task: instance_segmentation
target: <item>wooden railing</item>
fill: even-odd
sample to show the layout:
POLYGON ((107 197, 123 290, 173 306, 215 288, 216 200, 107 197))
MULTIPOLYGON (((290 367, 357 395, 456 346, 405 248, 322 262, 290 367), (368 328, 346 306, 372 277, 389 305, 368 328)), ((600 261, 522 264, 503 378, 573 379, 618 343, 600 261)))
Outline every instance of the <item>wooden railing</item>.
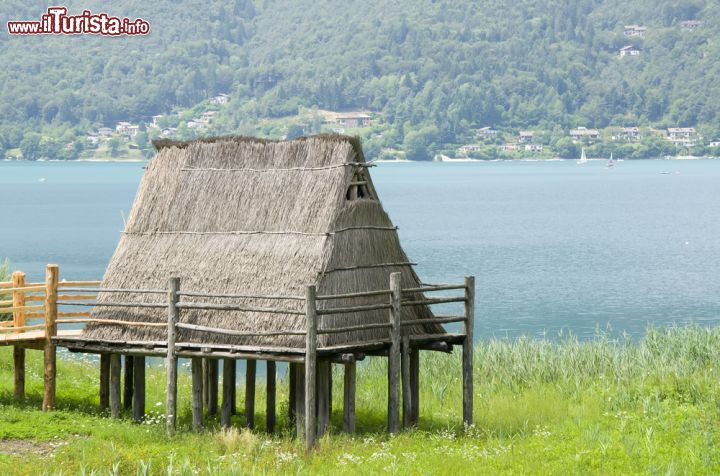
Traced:
MULTIPOLYGON (((0 324, 0 332, 22 332, 45 328, 46 352, 46 372, 54 372, 54 347, 50 340, 57 334, 57 325, 94 323, 141 328, 165 328, 167 333, 166 347, 167 367, 167 418, 168 432, 173 432, 175 425, 177 385, 177 362, 179 357, 198 357, 189 347, 205 346, 201 343, 177 341, 178 329, 218 335, 242 337, 303 336, 305 341, 305 348, 272 346, 233 346, 237 351, 303 355, 291 360, 305 363, 305 409, 315 408, 318 355, 335 355, 367 348, 386 348, 389 362, 389 408, 388 425, 390 433, 400 430, 400 395, 403 394, 403 426, 409 425, 413 418, 412 402, 417 389, 412 387, 409 351, 413 341, 450 345, 463 344, 463 422, 472 424, 472 345, 474 317, 474 277, 468 277, 462 285, 431 285, 402 289, 400 281, 401 273, 391 273, 389 289, 318 296, 314 285, 307 286, 305 296, 282 296, 208 293, 181 290, 179 278, 170 278, 167 289, 128 289, 100 288, 101 281, 58 282, 58 267, 49 264, 45 283, 25 283, 23 273, 14 273, 12 282, 0 283, 0 296, 9 294, 13 298, 0 301, 0 313, 13 315, 12 322, 0 324), (182 322, 182 313, 187 310, 211 310, 304 316, 305 325, 300 328, 265 331, 237 330, 182 322), (58 312, 58 305, 67 306, 167 309, 167 322, 131 321, 92 318, 90 312, 58 312), (318 336, 371 330, 388 329, 389 339, 375 339, 370 342, 320 347, 318 336), (450 303, 464 303, 463 315, 436 316, 428 319, 401 320, 403 307, 426 306, 450 303), (388 311, 388 321, 322 328, 318 328, 318 316, 327 316, 339 320, 343 315, 370 311, 388 311), (245 299, 304 302, 304 310, 282 307, 266 307, 208 302, 202 298, 245 299), (402 330, 411 325, 463 323, 463 333, 410 335, 402 330), (159 302, 119 302, 113 301, 93 302, 99 294, 152 294, 165 297, 159 302), (318 302, 328 303, 342 299, 372 298, 387 298, 385 302, 340 307, 318 306, 318 302), (464 291, 461 296, 426 297, 427 292, 464 291), (26 325, 25 318, 44 319, 44 324, 26 325), (28 305, 27 302, 44 302, 38 305, 28 305), (52 355, 48 354, 47 348, 52 348, 52 355)), ((317 434, 317 413, 309 410, 305 419, 305 434, 308 447, 313 447, 317 434)), ((199 428, 202 423, 202 405, 193 404, 193 428, 199 428)), ((230 416, 223 407, 222 424, 229 423, 230 416)), ((110 372, 117 367, 110 359, 110 372)), ((448 350, 438 346, 435 350, 448 350)))

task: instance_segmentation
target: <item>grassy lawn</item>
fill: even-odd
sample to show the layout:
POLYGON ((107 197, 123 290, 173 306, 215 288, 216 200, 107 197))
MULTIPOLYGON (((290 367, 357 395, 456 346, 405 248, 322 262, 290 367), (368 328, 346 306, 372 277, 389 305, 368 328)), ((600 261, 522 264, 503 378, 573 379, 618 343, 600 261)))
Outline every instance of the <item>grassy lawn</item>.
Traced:
MULTIPOLYGON (((256 433, 239 430, 220 431, 213 420, 203 434, 190 433, 189 372, 181 372, 179 394, 181 432, 171 439, 165 436, 163 415, 164 371, 158 360, 147 376, 147 422, 133 425, 128 415, 118 421, 97 410, 98 363, 78 355, 62 353, 59 362, 57 411, 46 413, 39 411, 41 396, 41 352, 28 351, 27 401, 15 402, 12 397, 12 351, 0 348, 0 474, 377 474, 486 474, 509 473, 554 474, 699 474, 720 474, 720 370, 720 331, 695 328, 650 331, 642 342, 613 342, 601 336, 587 344, 568 339, 556 344, 537 340, 483 341, 476 348, 476 425, 468 429, 460 425, 461 392, 459 355, 423 355, 421 375, 421 427, 392 437, 384 433, 386 410, 386 366, 382 359, 368 359, 358 370, 358 434, 351 436, 341 435, 342 396, 340 367, 335 374, 333 432, 321 440, 317 451, 306 457, 301 441, 291 438, 287 421, 287 378, 283 367, 279 372, 279 435, 263 435, 264 385, 258 385, 256 433)), ((234 423, 237 429, 242 425, 242 388, 238 388, 238 415, 234 423)))

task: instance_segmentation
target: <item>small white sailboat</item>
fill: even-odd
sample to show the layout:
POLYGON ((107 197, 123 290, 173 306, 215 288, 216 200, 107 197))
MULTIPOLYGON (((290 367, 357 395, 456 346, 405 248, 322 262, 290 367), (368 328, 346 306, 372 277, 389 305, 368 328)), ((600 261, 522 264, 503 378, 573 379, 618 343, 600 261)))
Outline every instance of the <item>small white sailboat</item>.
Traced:
POLYGON ((612 151, 609 159, 607 163, 607 167, 610 168, 614 167, 614 165, 613 156, 612 151))
POLYGON ((588 162, 588 160, 586 156, 584 148, 582 148, 581 153, 581 158, 575 163, 580 164, 584 164, 588 162))

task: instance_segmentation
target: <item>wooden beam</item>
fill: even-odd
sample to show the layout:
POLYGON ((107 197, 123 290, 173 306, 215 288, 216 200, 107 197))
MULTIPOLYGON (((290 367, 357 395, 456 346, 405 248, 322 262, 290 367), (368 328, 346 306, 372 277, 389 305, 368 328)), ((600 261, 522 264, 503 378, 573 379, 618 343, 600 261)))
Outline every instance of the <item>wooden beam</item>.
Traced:
POLYGON ((245 405, 244 424, 246 428, 254 429, 255 398, 256 374, 257 361, 253 360, 246 361, 245 388, 245 405))
POLYGON ((235 372, 235 360, 225 358, 223 361, 222 397, 220 425, 224 428, 228 428, 231 424, 232 404, 232 396, 233 398, 232 387, 234 384, 234 379, 232 374, 235 372))
POLYGON ((133 406, 133 420, 137 423, 142 422, 145 414, 145 356, 135 358, 133 380, 134 391, 133 406))
POLYGON ((305 449, 309 452, 316 445, 317 417, 316 397, 317 357, 317 320, 316 297, 316 288, 313 284, 306 288, 306 344, 305 367, 305 449))
POLYGON ((295 426, 296 430, 295 432, 297 437, 302 437, 305 432, 305 364, 299 364, 295 364, 295 409, 294 413, 295 417, 295 426))
POLYGON ((167 318, 168 322, 167 335, 166 379, 166 430, 168 435, 172 435, 175 430, 177 410, 177 356, 175 350, 175 345, 177 333, 176 325, 179 318, 179 312, 176 305, 179 299, 178 294, 180 286, 180 278, 174 277, 169 279, 168 288, 168 313, 167 318))
POLYGON ((115 353, 109 356, 110 360, 109 377, 109 399, 111 414, 112 418, 119 418, 121 405, 120 398, 121 387, 120 386, 121 364, 120 355, 115 353))
POLYGON ((123 408, 126 410, 130 410, 132 407, 133 385, 134 363, 134 356, 130 355, 124 355, 124 375, 123 398, 123 408))
POLYGON ((329 428, 330 418, 330 387, 331 383, 329 375, 329 369, 330 365, 329 361, 323 359, 317 362, 317 438, 322 437, 329 428))
POLYGON ((297 400, 296 396, 297 382, 296 384, 297 372, 298 363, 288 363, 288 384, 289 388, 288 405, 288 419, 291 426, 295 424, 296 420, 296 400, 297 400))
POLYGON ((272 361, 267 361, 266 364, 266 431, 269 433, 274 433, 276 424, 276 362, 272 361))
POLYGON ((203 401, 202 397, 203 389, 202 358, 198 357, 193 357, 191 360, 192 388, 192 427, 193 431, 199 431, 202 429, 203 421, 203 401))
POLYGON ((411 425, 416 426, 419 421, 419 370, 420 366, 419 349, 410 349, 410 384, 411 388, 410 392, 411 396, 411 425))
POLYGON ((230 405, 230 411, 231 415, 237 415, 237 388, 236 383, 237 379, 236 360, 231 358, 232 366, 231 379, 230 388, 231 392, 230 405))
POLYGON ((356 385, 356 362, 344 364, 344 388, 343 431, 347 433, 355 433, 355 407, 356 385))
MULTIPOLYGON (((13 352, 14 374, 14 397, 17 401, 23 399, 25 395, 25 348, 18 346, 13 346, 13 352)), ((25 293, 22 291, 13 291, 11 304, 14 309, 12 325, 15 327, 24 327, 26 313, 21 308, 25 307, 26 301, 25 293)), ((18 271, 12 272, 12 288, 21 288, 25 287, 25 273, 18 271)))
POLYGON ((218 389, 219 367, 219 359, 207 359, 208 379, 208 418, 217 416, 218 402, 218 389))
POLYGON ((44 388, 43 403, 42 407, 43 411, 48 411, 55 408, 56 385, 56 346, 51 340, 57 333, 57 327, 56 323, 57 315, 57 294, 59 274, 59 266, 50 263, 46 268, 46 279, 45 324, 44 369, 44 388))
POLYGON ((411 407, 412 401, 412 392, 410 380, 410 342, 407 335, 402 338, 401 360, 402 400, 402 424, 403 428, 409 428, 411 425, 411 419, 412 411, 411 407))
POLYGON ((101 410, 107 410, 109 407, 109 383, 110 361, 110 355, 105 353, 100 355, 100 382, 99 397, 100 403, 99 405, 101 410))
POLYGON ((400 368, 401 338, 400 334, 401 328, 400 324, 401 314, 401 272, 390 274, 390 287, 392 291, 391 299, 390 320, 392 326, 390 330, 391 344, 388 359, 388 431, 391 433, 398 433, 400 429, 400 368))
POLYGON ((465 300, 465 314, 466 318, 465 325, 465 338, 463 342, 463 360, 462 364, 463 386, 463 422, 465 426, 470 426, 473 422, 473 345, 475 290, 475 281, 473 276, 465 278, 466 291, 465 300))

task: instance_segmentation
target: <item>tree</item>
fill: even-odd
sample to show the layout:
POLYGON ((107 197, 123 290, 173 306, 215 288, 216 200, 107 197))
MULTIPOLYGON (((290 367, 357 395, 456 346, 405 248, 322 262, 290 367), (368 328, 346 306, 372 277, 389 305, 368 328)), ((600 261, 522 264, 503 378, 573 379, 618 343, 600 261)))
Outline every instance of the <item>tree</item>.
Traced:
POLYGON ((412 131, 406 134, 403 146, 408 160, 426 161, 432 159, 435 151, 435 142, 438 138, 440 134, 439 129, 435 126, 427 126, 417 131, 412 131))
POLYGON ((574 158, 578 157, 580 152, 577 145, 568 137, 562 137, 556 141, 554 148, 559 157, 564 158, 574 158))
POLYGON ((118 137, 113 137, 108 140, 108 147, 110 151, 110 156, 113 157, 118 157, 120 154, 120 148, 122 144, 122 140, 118 137))
POLYGON ((20 149, 24 160, 37 160, 40 156, 40 135, 36 133, 29 133, 24 135, 22 140, 20 144, 20 149))

